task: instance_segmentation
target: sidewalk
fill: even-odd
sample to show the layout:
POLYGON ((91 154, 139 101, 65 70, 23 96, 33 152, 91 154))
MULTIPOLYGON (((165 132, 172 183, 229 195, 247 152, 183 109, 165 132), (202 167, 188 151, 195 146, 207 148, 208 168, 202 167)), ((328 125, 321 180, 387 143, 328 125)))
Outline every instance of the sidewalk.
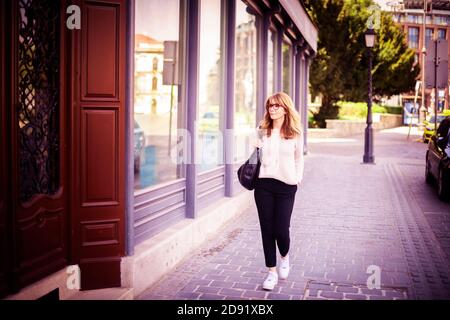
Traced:
POLYGON ((235 221, 227 225, 201 248, 141 295, 140 299, 361 299, 450 299, 450 204, 440 202, 435 194, 435 190, 424 183, 424 158, 427 145, 413 141, 421 136, 416 130, 407 142, 408 127, 376 131, 374 141, 375 165, 361 165, 363 153, 363 135, 348 138, 332 139, 318 139, 310 141, 303 183, 297 194, 291 225, 291 272, 288 280, 281 280, 272 292, 262 290, 261 285, 266 273, 256 207, 254 203, 235 221), (371 290, 367 288, 368 267, 373 265, 381 268, 381 288, 371 290))

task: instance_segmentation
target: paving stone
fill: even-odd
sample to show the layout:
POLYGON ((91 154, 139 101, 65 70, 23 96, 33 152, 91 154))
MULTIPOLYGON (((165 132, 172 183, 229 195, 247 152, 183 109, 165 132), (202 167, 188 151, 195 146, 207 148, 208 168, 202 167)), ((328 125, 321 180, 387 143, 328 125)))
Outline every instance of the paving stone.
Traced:
POLYGON ((345 296, 343 296, 347 299, 354 300, 367 300, 368 297, 366 295, 356 294, 345 294, 345 296))
POLYGON ((233 284, 232 282, 218 281, 215 280, 210 283, 211 288, 212 287, 217 287, 230 288, 234 285, 233 284))
POLYGON ((219 293, 221 295, 236 297, 238 297, 242 296, 243 292, 243 290, 230 289, 226 288, 222 288, 219 293))
POLYGON ((297 194, 291 221, 291 244, 290 253, 292 269, 289 279, 278 284, 272 292, 263 291, 261 287, 266 271, 256 208, 254 203, 240 215, 222 228, 153 286, 147 289, 140 297, 144 299, 232 299, 231 294, 243 293, 235 299, 358 299, 362 298, 388 300, 404 298, 403 291, 396 292, 393 286, 408 290, 407 299, 429 299, 435 297, 450 299, 450 225, 450 205, 437 200, 434 189, 426 185, 423 178, 424 156, 427 146, 414 140, 420 137, 420 133, 413 130, 413 135, 407 140, 408 127, 376 132, 376 166, 361 165, 361 152, 364 144, 362 135, 340 139, 310 141, 306 158, 304 180, 297 194), (370 274, 366 273, 369 265, 380 266, 382 290, 368 290, 366 283, 370 274))
POLYGON ((358 293, 359 291, 359 289, 354 287, 339 286, 338 288, 337 286, 336 292, 349 293, 358 293))
POLYGON ((291 296, 286 294, 273 293, 269 293, 267 297, 268 299, 275 300, 290 300, 291 296))
POLYGON ((212 293, 217 294, 221 289, 222 288, 216 287, 210 287, 200 286, 194 291, 202 293, 212 293))
POLYGON ((266 292, 260 291, 256 291, 248 290, 244 292, 242 296, 244 297, 253 298, 257 298, 261 299, 265 298, 266 294, 266 292))
POLYGON ((320 293, 320 297, 332 299, 343 299, 344 296, 343 293, 334 292, 328 291, 323 291, 320 293))
POLYGON ((257 285, 255 284, 239 283, 235 283, 232 287, 237 289, 254 290, 256 289, 257 285))

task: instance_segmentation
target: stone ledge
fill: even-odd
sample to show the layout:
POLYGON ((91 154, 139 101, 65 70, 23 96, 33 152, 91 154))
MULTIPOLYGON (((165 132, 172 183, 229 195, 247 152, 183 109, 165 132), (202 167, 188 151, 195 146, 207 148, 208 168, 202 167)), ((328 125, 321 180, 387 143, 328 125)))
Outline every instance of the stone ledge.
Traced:
MULTIPOLYGON (((318 129, 314 128, 308 129, 308 138, 318 139, 323 138, 335 138, 346 137, 355 135, 359 134, 363 134, 366 127, 366 120, 334 120, 326 120, 326 129, 318 129)), ((402 126, 402 115, 384 114, 373 114, 373 122, 372 126, 374 130, 380 130, 402 126)))
POLYGON ((209 206, 201 210, 196 219, 186 219, 165 230, 151 238, 141 243, 135 247, 135 252, 133 256, 123 258, 121 267, 122 277, 122 287, 133 288, 134 297, 137 297, 147 289, 158 281, 168 272, 174 269, 178 263, 179 263, 206 240, 209 236, 217 231, 226 223, 238 215, 252 204, 253 192, 243 192, 232 198, 224 198, 209 206))
POLYGON ((133 300, 133 289, 119 287, 121 288, 110 288, 94 290, 79 291, 68 299, 69 300, 133 300))

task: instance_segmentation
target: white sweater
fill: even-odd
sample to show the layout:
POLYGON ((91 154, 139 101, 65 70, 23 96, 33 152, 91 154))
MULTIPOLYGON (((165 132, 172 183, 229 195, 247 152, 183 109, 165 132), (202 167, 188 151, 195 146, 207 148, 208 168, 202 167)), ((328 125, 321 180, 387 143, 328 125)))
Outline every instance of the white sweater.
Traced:
POLYGON ((279 130, 272 130, 271 136, 267 137, 264 133, 262 135, 263 130, 256 128, 256 133, 255 140, 258 140, 257 144, 261 146, 261 165, 259 175, 260 178, 273 178, 290 185, 300 185, 303 178, 304 165, 303 144, 303 137, 300 135, 293 139, 287 139, 281 138, 279 130))

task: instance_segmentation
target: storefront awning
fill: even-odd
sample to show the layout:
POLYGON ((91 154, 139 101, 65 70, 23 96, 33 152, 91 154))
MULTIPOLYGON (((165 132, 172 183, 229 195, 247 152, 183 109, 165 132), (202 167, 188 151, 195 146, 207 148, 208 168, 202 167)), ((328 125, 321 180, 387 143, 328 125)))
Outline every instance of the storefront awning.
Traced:
POLYGON ((303 6, 301 5, 299 0, 280 0, 280 3, 289 15, 303 36, 314 52, 317 52, 317 47, 318 31, 317 29, 306 12, 303 6))

